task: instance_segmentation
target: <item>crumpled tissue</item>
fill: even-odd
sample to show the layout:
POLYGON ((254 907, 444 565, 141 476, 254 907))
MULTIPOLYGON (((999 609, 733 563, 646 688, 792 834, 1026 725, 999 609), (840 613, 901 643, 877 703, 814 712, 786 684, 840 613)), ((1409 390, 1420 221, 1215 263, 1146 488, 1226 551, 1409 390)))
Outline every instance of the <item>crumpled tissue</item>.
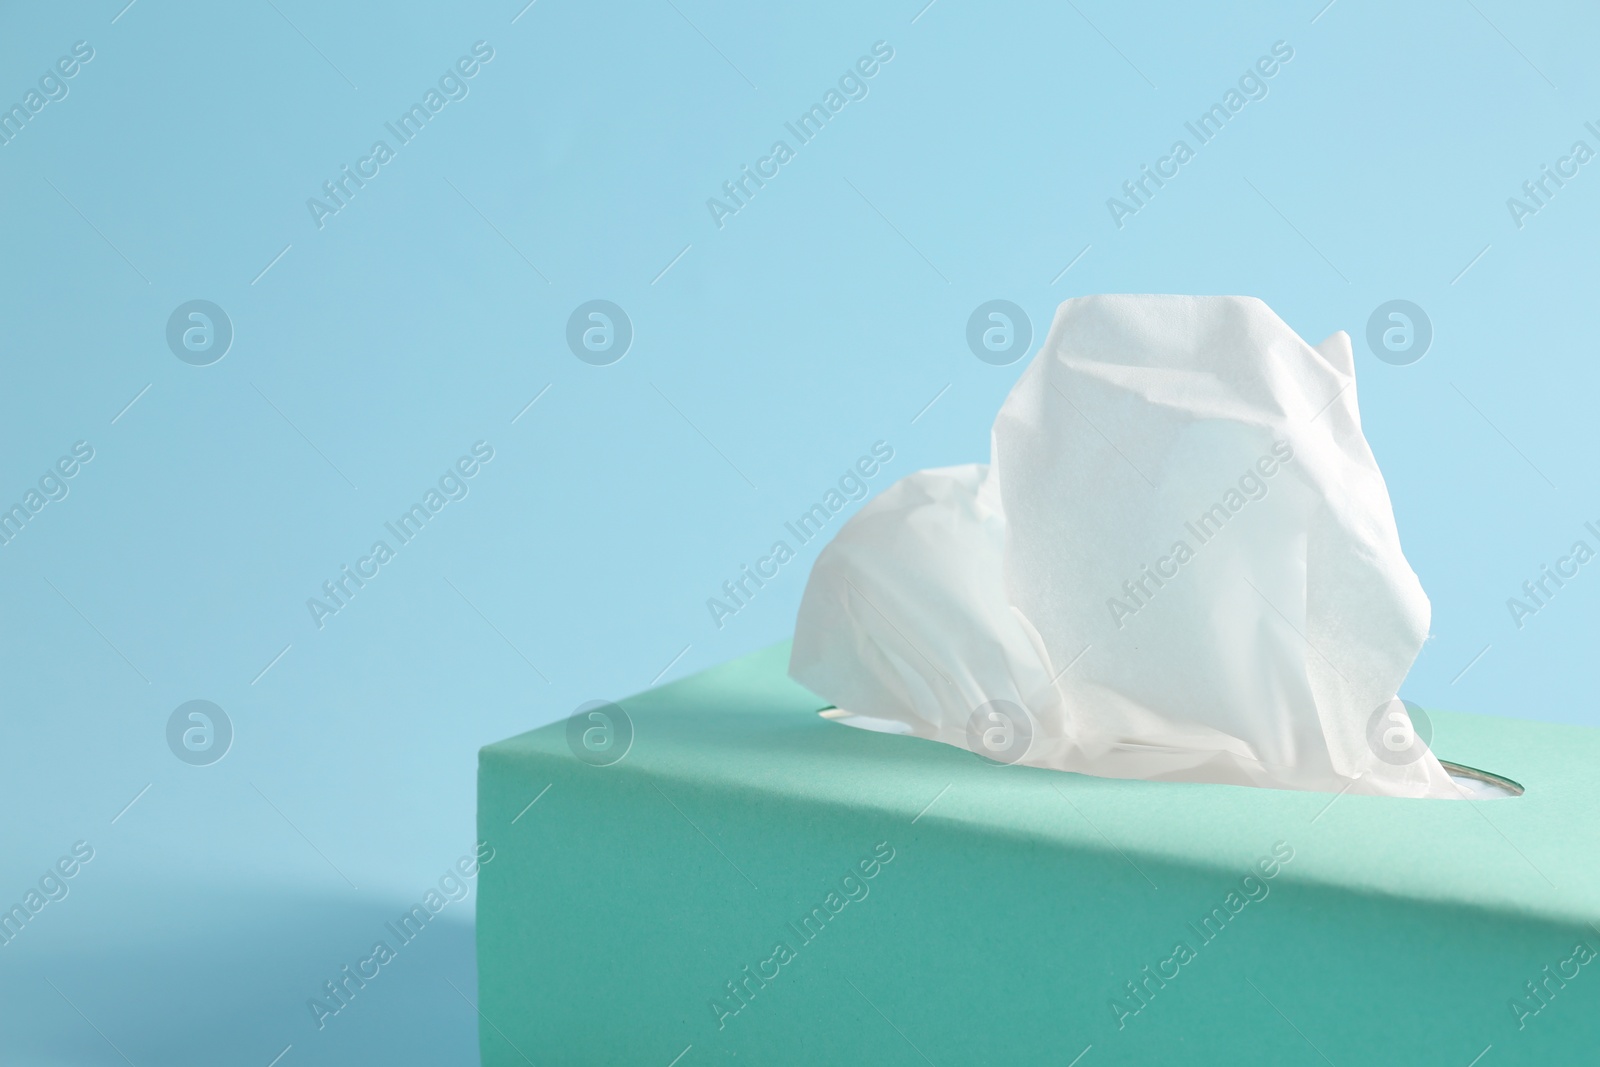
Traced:
POLYGON ((789 673, 840 709, 843 722, 960 745, 992 760, 1105 776, 1438 798, 1463 795, 1411 726, 1396 693, 1429 631, 1430 603, 1403 554, 1387 488, 1360 426, 1350 339, 1343 331, 1312 347, 1254 297, 1108 296, 1074 298, 1060 306, 1046 341, 1005 400, 991 432, 991 462, 919 471, 899 481, 854 515, 815 560, 799 612, 789 673))

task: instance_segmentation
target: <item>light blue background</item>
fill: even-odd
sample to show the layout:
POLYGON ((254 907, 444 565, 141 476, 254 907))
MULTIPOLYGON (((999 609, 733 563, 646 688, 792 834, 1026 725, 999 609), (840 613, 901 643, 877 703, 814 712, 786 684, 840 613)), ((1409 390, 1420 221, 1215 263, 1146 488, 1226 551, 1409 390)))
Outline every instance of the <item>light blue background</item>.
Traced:
POLYGON ((786 637, 816 543, 720 630, 704 604, 878 439, 896 452, 873 491, 917 468, 986 459, 989 422, 1024 364, 986 366, 964 345, 967 314, 993 297, 1020 303, 1041 338, 1059 301, 1095 291, 1257 294, 1311 342, 1343 328, 1355 338, 1364 427, 1388 479, 1406 551, 1434 603, 1433 634, 1403 692, 1421 705, 1598 725, 1594 563, 1519 631, 1505 602, 1600 518, 1594 458, 1594 261, 1600 164, 1590 164, 1519 230, 1505 203, 1600 119, 1592 50, 1598 19, 1577 5, 1313 3, 1190 5, 899 3, 761 9, 688 0, 595 4, 550 0, 339 10, 295 0, 220 5, 114 1, 0 12, 0 104, 11 105, 79 39, 96 55, 0 155, 0 503, 10 506, 80 438, 96 456, 0 555, 1 903, 10 903, 79 838, 97 855, 0 955, 4 1063, 269 1063, 446 1062, 475 1057, 470 903, 454 905, 320 1033, 304 1002, 471 847, 477 747, 786 637), (895 50, 870 87, 720 230, 704 204, 881 39, 895 50), (304 604, 480 439, 496 458, 320 631, 304 604), (1104 204, 1281 39, 1295 58, 1122 230, 1104 204), (481 39, 495 58, 320 231, 305 203, 481 39), (221 704, 237 730, 231 753, 205 769, 179 763, 164 742, 168 714, 197 697, 221 704), (198 297, 225 307, 237 334, 227 358, 207 368, 180 363, 163 339, 172 309, 198 297), (569 312, 594 297, 625 307, 637 334, 624 360, 602 368, 578 361, 563 340, 569 312), (1421 304, 1436 330, 1431 351, 1410 367, 1379 363, 1363 339, 1372 309, 1394 297, 1421 304))

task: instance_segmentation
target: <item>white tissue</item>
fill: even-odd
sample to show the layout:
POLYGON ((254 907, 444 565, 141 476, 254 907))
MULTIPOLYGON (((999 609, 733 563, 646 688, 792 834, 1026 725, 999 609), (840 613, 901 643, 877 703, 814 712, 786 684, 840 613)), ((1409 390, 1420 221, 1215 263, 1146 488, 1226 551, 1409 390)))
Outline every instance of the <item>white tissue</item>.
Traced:
POLYGON ((1097 295, 1064 302, 1041 349, 1010 393, 992 429, 992 463, 919 471, 891 486, 844 525, 813 566, 798 618, 789 673, 863 726, 893 728, 1011 762, 1111 777, 1221 783, 1415 797, 1461 796, 1426 745, 1394 743, 1396 692, 1427 635, 1431 606, 1402 552, 1386 486, 1360 429, 1350 339, 1341 332, 1312 348, 1256 298, 1097 295))

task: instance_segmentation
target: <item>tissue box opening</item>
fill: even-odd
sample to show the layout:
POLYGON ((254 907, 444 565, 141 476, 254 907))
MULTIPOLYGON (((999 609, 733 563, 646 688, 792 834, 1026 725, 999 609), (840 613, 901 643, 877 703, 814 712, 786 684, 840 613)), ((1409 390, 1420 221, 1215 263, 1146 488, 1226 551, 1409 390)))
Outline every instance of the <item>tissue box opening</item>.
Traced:
MULTIPOLYGON (((1525 790, 1522 785, 1500 775, 1443 760, 1439 761, 1463 794, 1464 799, 1475 800, 1505 799, 1522 796, 1525 790)), ((829 707, 817 712, 821 718, 855 728, 880 733, 900 735, 911 735, 911 727, 904 722, 855 714, 836 707, 829 707)), ((977 753, 978 758, 986 758, 977 753)))

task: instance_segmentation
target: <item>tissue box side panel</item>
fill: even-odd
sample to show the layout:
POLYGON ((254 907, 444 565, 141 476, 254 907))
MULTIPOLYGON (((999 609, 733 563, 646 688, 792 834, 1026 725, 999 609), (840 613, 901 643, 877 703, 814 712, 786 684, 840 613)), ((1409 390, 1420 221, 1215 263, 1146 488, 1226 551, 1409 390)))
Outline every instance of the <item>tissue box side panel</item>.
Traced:
POLYGON ((1502 1063, 1567 1062, 1600 1039, 1600 978, 1586 967, 1519 1029, 1508 1002, 1569 957, 1582 931, 1521 917, 1405 902, 1294 883, 1291 860, 1254 900, 1238 884, 1182 863, 1128 862, 1112 852, 1064 853, 930 819, 894 826, 713 792, 676 791, 669 799, 638 780, 574 783, 539 760, 504 767, 484 764, 482 835, 496 842, 497 859, 483 869, 478 923, 484 1064, 667 1062, 691 1045, 695 1062, 785 1064, 856 1062, 932 1063, 1066 1063, 1090 1044, 1099 1063, 1319 1062, 1308 1043, 1339 1063, 1464 1064, 1493 1041, 1502 1063), (552 791, 508 833, 502 828, 553 777, 552 791), (748 848, 753 826, 770 845, 766 854, 748 848), (727 843, 737 823, 746 831, 736 858, 727 843), (1228 894, 1248 902, 1233 914, 1228 894))

